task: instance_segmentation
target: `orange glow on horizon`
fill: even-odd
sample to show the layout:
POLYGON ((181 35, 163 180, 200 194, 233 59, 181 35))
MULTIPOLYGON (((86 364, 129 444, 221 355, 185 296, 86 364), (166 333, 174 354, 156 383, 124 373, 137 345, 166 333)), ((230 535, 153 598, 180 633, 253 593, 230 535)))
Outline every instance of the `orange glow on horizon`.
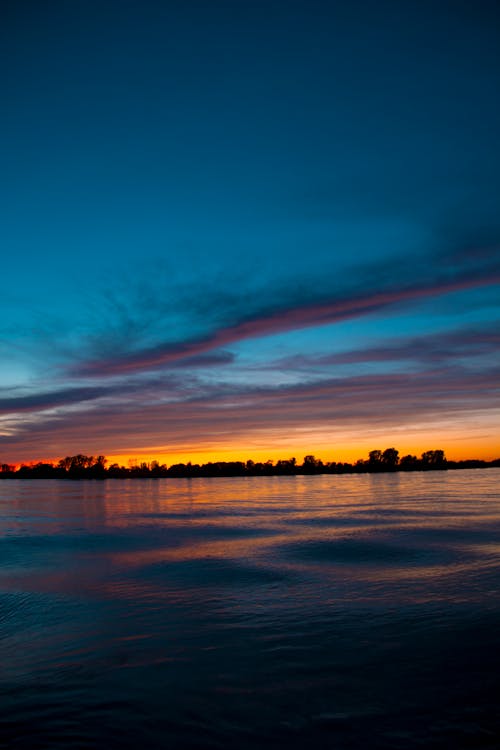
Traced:
POLYGON ((200 464, 221 461, 243 461, 252 460, 256 462, 274 461, 294 457, 300 465, 305 455, 312 454, 326 463, 332 461, 354 463, 359 459, 367 459, 370 450, 394 447, 399 451, 400 457, 409 454, 419 457, 426 450, 442 449, 449 460, 473 459, 490 461, 500 458, 500 439, 493 439, 491 435, 465 436, 445 429, 441 431, 423 429, 409 434, 399 430, 384 436, 371 434, 360 440, 334 438, 331 434, 310 432, 310 441, 304 433, 289 436, 284 440, 266 439, 265 435, 249 438, 248 442, 237 446, 220 443, 207 446, 197 445, 172 447, 166 450, 164 446, 138 447, 127 452, 107 451, 101 446, 89 450, 86 446, 73 450, 69 448, 51 457, 43 456, 30 456, 23 460, 9 461, 7 457, 3 457, 3 462, 16 465, 43 462, 55 463, 64 456, 82 453, 95 456, 102 454, 106 456, 108 466, 115 463, 126 467, 134 463, 157 461, 168 466, 178 463, 200 464))
POLYGON ((420 457, 425 450, 443 449, 448 460, 457 460, 473 459, 490 461, 500 457, 500 441, 493 447, 490 440, 483 445, 476 442, 472 445, 465 441, 461 444, 446 443, 438 438, 419 445, 413 443, 405 444, 385 440, 373 441, 367 445, 345 446, 337 449, 324 445, 287 447, 283 449, 270 448, 247 449, 243 448, 219 447, 217 449, 201 448, 191 451, 181 449, 166 451, 154 451, 148 450, 132 452, 128 454, 107 454, 108 464, 116 463, 126 466, 133 463, 157 461, 168 466, 179 463, 186 463, 200 464, 221 461, 243 461, 252 460, 256 462, 274 461, 296 457, 297 463, 301 464, 305 455, 312 454, 326 463, 332 461, 354 463, 359 459, 366 459, 370 450, 394 447, 398 449, 400 457, 410 454, 420 457))

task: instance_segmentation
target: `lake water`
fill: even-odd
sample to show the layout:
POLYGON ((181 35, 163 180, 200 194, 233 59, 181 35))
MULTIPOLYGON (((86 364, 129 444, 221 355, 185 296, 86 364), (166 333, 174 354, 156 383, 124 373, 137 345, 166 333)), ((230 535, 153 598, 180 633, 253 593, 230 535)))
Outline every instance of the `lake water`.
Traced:
POLYGON ((195 480, 111 480, 104 482, 0 481, 0 747, 57 750, 61 748, 341 748, 499 748, 500 744, 500 469, 355 476, 268 477, 195 480))

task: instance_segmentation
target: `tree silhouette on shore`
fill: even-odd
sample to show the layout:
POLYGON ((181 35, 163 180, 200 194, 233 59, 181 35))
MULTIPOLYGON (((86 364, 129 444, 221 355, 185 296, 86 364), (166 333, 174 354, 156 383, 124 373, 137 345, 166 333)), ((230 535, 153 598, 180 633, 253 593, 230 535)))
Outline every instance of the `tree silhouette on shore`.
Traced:
POLYGON ((367 459, 360 459, 353 464, 342 462, 324 462, 310 453, 305 456, 301 465, 295 457, 274 461, 256 462, 250 459, 246 461, 219 461, 202 464, 179 463, 168 466, 157 461, 133 463, 127 467, 114 463, 109 466, 105 455, 89 456, 82 454, 67 456, 54 463, 41 462, 21 465, 17 468, 12 464, 0 463, 0 479, 85 479, 130 478, 179 478, 212 477, 278 476, 333 474, 358 474, 390 472, 432 471, 454 469, 500 467, 500 458, 490 462, 479 460, 448 461, 442 449, 424 451, 419 459, 411 454, 399 458, 398 450, 391 447, 384 450, 375 449, 369 452, 367 459))

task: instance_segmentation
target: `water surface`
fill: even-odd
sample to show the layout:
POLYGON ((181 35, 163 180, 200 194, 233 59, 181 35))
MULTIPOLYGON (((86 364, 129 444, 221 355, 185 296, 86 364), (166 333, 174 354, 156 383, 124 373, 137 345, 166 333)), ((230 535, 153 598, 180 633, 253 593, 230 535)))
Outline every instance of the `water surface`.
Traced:
POLYGON ((350 476, 270 477, 193 480, 0 481, 0 747, 57 750, 61 748, 304 748, 498 748, 500 739, 499 686, 500 662, 500 469, 468 471, 350 476))

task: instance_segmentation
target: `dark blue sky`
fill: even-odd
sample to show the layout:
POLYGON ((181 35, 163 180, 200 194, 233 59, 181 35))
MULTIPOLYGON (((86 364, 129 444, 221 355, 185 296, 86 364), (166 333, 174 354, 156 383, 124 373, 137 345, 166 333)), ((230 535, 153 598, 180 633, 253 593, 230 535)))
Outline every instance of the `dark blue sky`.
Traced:
POLYGON ((122 454, 239 450, 245 456, 261 450, 343 448, 385 439, 424 449, 435 433, 450 453, 494 454, 500 445, 493 426, 497 407, 500 252, 500 14, 496 2, 48 2, 4 3, 1 20, 2 116, 2 315, 0 321, 0 459, 47 457, 78 450, 122 454))

